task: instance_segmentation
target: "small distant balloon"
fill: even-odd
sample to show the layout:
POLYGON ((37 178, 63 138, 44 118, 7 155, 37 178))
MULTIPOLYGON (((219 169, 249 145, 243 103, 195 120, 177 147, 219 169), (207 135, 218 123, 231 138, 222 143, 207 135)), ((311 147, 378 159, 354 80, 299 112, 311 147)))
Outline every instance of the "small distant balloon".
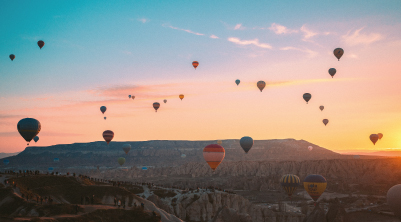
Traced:
POLYGON ((324 108, 324 106, 319 106, 319 108, 322 112, 324 108))
POLYGON ((198 61, 193 61, 192 64, 195 69, 198 67, 199 63, 198 61))
POLYGON ((37 136, 34 137, 34 142, 36 143, 39 139, 39 137, 37 136))
POLYGON ((323 119, 323 122, 325 126, 328 124, 329 120, 327 119, 323 119))
POLYGON ((104 120, 108 119, 106 118, 108 117, 104 117, 104 120))
POLYGON ((185 97, 184 96, 183 94, 180 94, 179 97, 181 100, 185 97))
POLYGON ((60 161, 59 158, 54 158, 54 162, 59 162, 60 161))
POLYGON ((142 170, 147 170, 149 168, 145 167, 142 167, 142 170))
POLYGON ((376 141, 377 142, 379 138, 379 136, 377 134, 371 134, 370 137, 370 139, 375 146, 376 141))
POLYGON ((311 98, 311 94, 309 93, 304 93, 303 95, 303 99, 307 102, 308 105, 308 102, 311 98))
POLYGON ((378 135, 379 140, 381 140, 383 138, 383 134, 381 133, 376 134, 378 135))
POLYGON ((108 145, 110 142, 114 137, 114 132, 110 130, 105 130, 107 131, 104 131, 102 135, 104 139, 107 143, 108 145))
POLYGON ((49 167, 48 170, 49 171, 51 172, 55 169, 53 167, 49 167))
POLYGON ((344 52, 345 51, 341 48, 336 48, 333 52, 335 56, 338 60, 339 62, 339 59, 343 56, 344 52))
POLYGON ((40 40, 37 42, 37 43, 40 48, 40 49, 45 45, 44 41, 40 40))
POLYGON ((238 79, 236 81, 235 79, 235 83, 237 84, 237 87, 240 83, 240 80, 238 79))
POLYGON ((131 95, 127 96, 130 98, 131 98, 131 95))
POLYGON ((156 102, 154 104, 153 102, 153 107, 157 113, 158 108, 159 110, 160 104, 161 103, 156 102))
POLYGON ((104 114, 107 109, 105 106, 101 106, 100 109, 100 111, 104 114))
POLYGON ((11 162, 7 159, 4 159, 3 162, 6 166, 7 165, 11 162))
POLYGON ((128 154, 129 150, 130 152, 131 146, 130 144, 129 144, 124 144, 122 148, 125 153, 128 154))
POLYGON ((133 94, 131 97, 134 101, 135 97, 133 94))
POLYGON ((245 136, 240 139, 240 145, 245 152, 247 154, 252 147, 254 143, 254 141, 251 137, 247 136, 245 136))
POLYGON ((218 140, 217 143, 217 144, 221 146, 222 144, 222 140, 218 140))
POLYGON ((258 81, 257 83, 257 87, 260 89, 261 93, 264 88, 265 88, 266 84, 264 81, 258 81))
POLYGON ((118 163, 122 166, 125 162, 126 161, 124 157, 120 157, 119 159, 118 157, 118 163))
POLYGON ((186 154, 181 154, 181 158, 186 158, 186 154))
POLYGON ((308 150, 311 151, 313 150, 313 147, 312 146, 308 146, 308 150))
POLYGON ((336 73, 336 69, 334 68, 330 68, 328 72, 329 72, 329 73, 332 77, 333 78, 336 73))
POLYGON ((15 59, 15 55, 14 54, 10 54, 9 57, 12 61, 15 59))
POLYGON ((164 103, 167 103, 167 100, 165 98, 164 101, 163 99, 164 103))

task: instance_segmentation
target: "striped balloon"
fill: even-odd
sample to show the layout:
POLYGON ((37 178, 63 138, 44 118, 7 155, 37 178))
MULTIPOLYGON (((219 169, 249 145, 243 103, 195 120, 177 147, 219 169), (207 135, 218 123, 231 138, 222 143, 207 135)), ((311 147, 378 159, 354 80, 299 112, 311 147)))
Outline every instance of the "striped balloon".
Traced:
POLYGON ((103 132, 103 137, 106 142, 107 142, 108 145, 112 139, 113 139, 114 135, 113 131, 109 130, 107 130, 103 132))
POLYGON ((298 176, 290 174, 287 174, 282 177, 280 181, 280 184, 284 189, 288 195, 289 196, 291 196, 295 190, 296 190, 300 183, 300 180, 298 176))
POLYGON ((153 107, 157 113, 158 108, 159 110, 160 104, 161 103, 156 102, 154 104, 153 102, 153 107))
POLYGON ((198 67, 199 63, 198 61, 193 61, 192 64, 195 69, 198 67))
POLYGON ((310 174, 312 175, 308 175, 304 180, 303 184, 305 189, 313 200, 316 201, 318 200, 321 195, 325 190, 327 185, 327 181, 326 180, 323 176, 315 174, 310 174))
POLYGON ((225 151, 223 147, 217 144, 210 144, 203 149, 203 154, 204 158, 211 168, 214 171, 223 160, 225 156, 225 151))

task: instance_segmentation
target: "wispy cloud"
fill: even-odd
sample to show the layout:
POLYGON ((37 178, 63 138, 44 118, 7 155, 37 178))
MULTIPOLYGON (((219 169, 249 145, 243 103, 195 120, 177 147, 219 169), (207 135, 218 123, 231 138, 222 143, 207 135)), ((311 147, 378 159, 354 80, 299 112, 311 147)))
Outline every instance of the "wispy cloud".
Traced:
POLYGON ((242 24, 236 24, 234 28, 234 30, 244 29, 244 27, 242 27, 242 24))
POLYGON ((133 54, 132 53, 132 52, 125 50, 121 52, 124 54, 129 55, 133 54))
POLYGON ((284 47, 280 48, 280 50, 284 50, 285 51, 290 50, 294 50, 308 53, 309 55, 309 57, 314 57, 318 55, 318 52, 311 50, 307 48, 302 48, 304 49, 289 46, 288 47, 284 47))
POLYGON ((220 38, 215 35, 210 35, 210 38, 214 39, 218 39, 220 38))
POLYGON ((307 28, 306 27, 304 24, 300 29, 303 32, 304 36, 303 34, 303 39, 301 40, 306 41, 311 41, 311 38, 317 35, 318 35, 318 33, 310 30, 307 28))
POLYGON ((164 24, 161 26, 170 28, 172 29, 184 31, 188 33, 196 35, 203 36, 204 34, 192 31, 188 29, 183 29, 176 27, 170 26, 172 25, 166 25, 164 24))
POLYGON ((264 43, 260 43, 258 39, 248 40, 242 40, 238 38, 234 37, 230 37, 229 39, 228 37, 228 41, 232 42, 239 45, 254 45, 258 47, 263 48, 272 49, 272 46, 270 44, 264 43))
POLYGON ((146 23, 150 21, 151 20, 144 18, 140 18, 142 19, 139 19, 137 20, 143 23, 146 23))
POLYGON ((342 38, 345 43, 349 45, 356 45, 363 44, 367 45, 378 41, 384 38, 380 33, 376 33, 364 34, 360 32, 365 28, 363 27, 353 32, 349 31, 347 34, 342 36, 342 38))
POLYGON ((268 29, 279 35, 282 34, 296 33, 299 31, 297 30, 288 29, 287 27, 274 23, 272 23, 272 24, 268 29))

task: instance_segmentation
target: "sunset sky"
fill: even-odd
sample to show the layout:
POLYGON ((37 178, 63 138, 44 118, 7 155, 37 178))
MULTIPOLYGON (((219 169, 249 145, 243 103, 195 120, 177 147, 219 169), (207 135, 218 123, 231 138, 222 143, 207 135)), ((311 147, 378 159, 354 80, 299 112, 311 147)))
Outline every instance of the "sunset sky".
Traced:
POLYGON ((112 130, 115 134, 113 141, 239 139, 243 136, 250 136, 255 140, 289 138, 302 139, 337 152, 391 150, 401 148, 401 1, 310 1, 306 4, 298 1, 151 1, 21 1, 4 1, 0 10, 0 152, 15 152, 24 150, 27 144, 17 131, 17 124, 20 119, 28 117, 38 119, 42 126, 38 142, 30 145, 43 146, 81 142, 101 141, 103 130, 112 130), (384 137, 374 146, 369 139, 371 133, 383 133, 384 137), (333 49, 342 47, 345 52, 339 62, 334 56, 333 49), (268 84, 261 93, 255 84, 261 79, 268 84), (302 98, 303 93, 312 93, 312 98, 307 105, 302 98), (337 72, 333 79, 328 73, 328 68, 336 68, 337 72), (159 102, 161 106, 157 113, 153 109, 152 102, 159 102), (37 40, 43 40, 46 44, 40 51, 37 40), (104 116, 99 110, 102 105, 108 107, 104 116), (195 70, 191 63, 196 59, 200 66, 195 70), (331 122, 326 126, 321 122, 325 117, 331 122), (182 102, 178 97, 179 93, 186 95, 182 102), (14 62, 9 59, 9 54, 15 54, 14 62), (234 83, 236 79, 242 80, 239 86, 234 83), (135 95, 135 100, 129 99, 127 95, 135 95), (318 110, 320 105, 326 106, 323 111, 318 110), (163 99, 169 100, 165 105, 163 99))

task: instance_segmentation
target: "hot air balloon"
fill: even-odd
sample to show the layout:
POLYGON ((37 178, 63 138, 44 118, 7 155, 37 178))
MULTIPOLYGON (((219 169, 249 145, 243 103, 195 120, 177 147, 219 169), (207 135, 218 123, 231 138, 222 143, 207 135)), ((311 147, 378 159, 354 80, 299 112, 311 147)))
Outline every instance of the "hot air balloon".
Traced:
POLYGON ((131 95, 127 96, 130 98, 131 98, 131 95))
POLYGON ((135 97, 135 96, 131 96, 131 97, 134 101, 135 97))
POLYGON ((49 167, 48 170, 49 171, 51 172, 55 169, 53 167, 49 167))
POLYGON ((390 208, 399 219, 401 220, 401 183, 390 188, 387 193, 387 203, 390 208))
POLYGON ((195 69, 198 67, 199 63, 198 61, 193 61, 192 64, 195 69))
POLYGON ((308 146, 308 150, 311 151, 313 150, 313 147, 312 146, 308 146))
POLYGON ((186 158, 186 154, 181 154, 181 158, 186 158))
POLYGON ((223 147, 219 145, 215 144, 210 144, 203 149, 203 154, 204 158, 213 171, 214 171, 223 160, 225 156, 225 151, 223 147))
POLYGON ((105 106, 101 106, 100 109, 100 111, 104 114, 107 109, 105 106))
POLYGON ((328 124, 329 120, 327 119, 323 119, 323 122, 325 126, 328 124))
POLYGON ((130 144, 129 144, 124 144, 122 148, 125 153, 128 154, 129 150, 130 152, 131 146, 130 144))
POLYGON ((371 134, 370 136, 370 140, 373 142, 374 146, 377 141, 378 141, 379 137, 377 134, 371 134))
POLYGON ((165 98, 164 100, 163 100, 165 104, 167 101, 165 98))
POLYGON ((311 94, 309 93, 304 93, 303 95, 303 99, 307 102, 308 105, 308 102, 311 98, 311 94))
POLYGON ((8 159, 4 159, 3 162, 5 165, 8 165, 10 161, 8 159))
POLYGON ((184 96, 183 94, 180 94, 179 97, 181 100, 185 97, 184 96))
POLYGON ((15 59, 15 55, 14 54, 10 54, 9 57, 12 61, 15 59))
POLYGON ((322 112, 324 108, 324 106, 321 106, 319 108, 322 112))
POLYGON ((379 139, 380 141, 383 136, 383 134, 381 133, 380 133, 377 134, 379 139))
POLYGON ((34 137, 34 142, 36 143, 39 139, 39 137, 37 136, 34 137))
POLYGON ((222 145, 222 141, 220 139, 219 141, 218 139, 217 144, 221 146, 222 145))
POLYGON ((119 159, 118 157, 118 162, 120 165, 121 167, 125 162, 126 161, 125 158, 121 157, 119 159))
POLYGON ((236 81, 235 79, 235 83, 237 84, 237 87, 240 83, 240 80, 238 79, 236 81))
POLYGON ((160 104, 158 102, 154 102, 156 103, 153 103, 153 107, 157 113, 158 108, 159 110, 160 104))
POLYGON ((321 195, 325 190, 327 185, 327 181, 326 180, 323 176, 315 174, 311 174, 313 175, 308 175, 304 180, 303 185, 304 183, 304 188, 315 202, 316 202, 321 195))
POLYGON ((107 143, 108 145, 110 142, 114 137, 114 132, 110 130, 107 130, 102 133, 104 134, 102 134, 104 139, 107 143))
POLYGON ((250 152, 249 151, 252 147, 254 143, 254 142, 252 138, 248 136, 245 136, 240 139, 240 145, 245 152, 246 153, 250 152))
POLYGON ((17 128, 20 134, 28 143, 27 145, 29 145, 29 142, 39 133, 41 129, 41 125, 39 121, 35 119, 31 118, 24 118, 19 121, 17 125, 17 128))
POLYGON ((284 175, 280 180, 280 184, 284 189, 287 194, 291 197, 291 196, 295 190, 296 190, 300 183, 300 180, 298 176, 290 174, 286 174, 288 175, 284 175))
POLYGON ((336 69, 334 68, 330 68, 328 72, 329 72, 329 73, 332 77, 333 78, 336 73, 336 69))
POLYGON ((104 117, 104 119, 105 121, 107 117, 104 117))
POLYGON ((143 170, 147 170, 149 168, 145 167, 140 168, 143 170))
POLYGON ((258 81, 257 83, 257 87, 260 89, 261 93, 264 88, 265 88, 266 84, 264 81, 258 81))
POLYGON ((339 62, 339 60, 342 56, 344 54, 344 50, 341 48, 336 48, 333 52, 335 56, 338 60, 339 62))
POLYGON ((59 162, 59 158, 54 158, 53 162, 54 161, 55 162, 59 162))
POLYGON ((40 48, 40 49, 45 45, 44 41, 40 40, 37 42, 37 43, 40 48))

